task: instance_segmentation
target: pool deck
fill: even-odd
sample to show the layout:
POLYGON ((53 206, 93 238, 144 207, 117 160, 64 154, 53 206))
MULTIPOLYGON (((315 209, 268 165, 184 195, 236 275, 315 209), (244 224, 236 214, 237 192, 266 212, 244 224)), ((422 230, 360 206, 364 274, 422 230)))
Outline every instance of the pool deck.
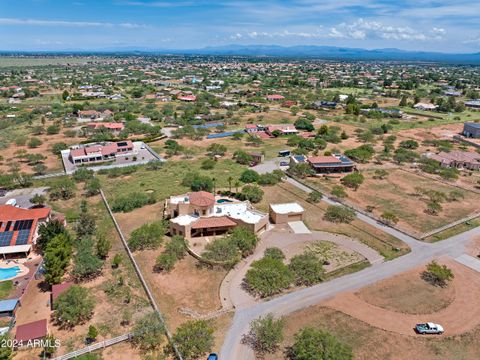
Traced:
POLYGON ((28 259, 22 259, 18 260, 18 263, 10 259, 8 265, 6 260, 0 261, 0 268, 8 268, 17 266, 22 270, 18 275, 13 278, 7 279, 5 280, 11 280, 14 284, 14 288, 11 294, 9 294, 8 299, 20 298, 20 302, 22 296, 25 292, 30 282, 33 278, 38 266, 41 264, 42 257, 38 255, 30 255, 28 259))

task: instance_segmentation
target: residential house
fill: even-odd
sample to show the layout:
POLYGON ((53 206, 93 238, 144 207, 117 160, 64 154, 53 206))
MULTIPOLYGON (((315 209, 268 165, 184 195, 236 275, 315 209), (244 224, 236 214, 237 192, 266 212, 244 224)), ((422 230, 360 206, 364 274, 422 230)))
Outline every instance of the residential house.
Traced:
POLYGON ((201 191, 170 197, 167 202, 166 211, 170 218, 170 233, 173 235, 180 235, 188 239, 197 237, 221 235, 238 226, 244 226, 256 233, 266 230, 268 223, 268 215, 255 210, 248 201, 239 201, 235 199, 215 197, 212 193, 201 191))
POLYGON ((9 205, 0 205, 0 253, 3 257, 10 256, 28 255, 33 245, 35 244, 38 237, 38 228, 41 224, 49 221, 51 217, 51 209, 47 207, 43 208, 25 209, 9 205))
POLYGON ((79 164, 97 162, 95 163, 115 160, 117 156, 123 156, 131 154, 133 155, 134 147, 132 141, 128 140, 124 140, 126 141, 100 143, 81 145, 70 149, 68 158, 72 164, 79 164))
POLYGON ((425 153, 423 156, 426 158, 437 161, 440 166, 450 168, 464 169, 473 170, 480 170, 480 154, 475 152, 452 151, 450 152, 441 152, 437 154, 433 153, 425 153))
POLYGON ((469 122, 465 122, 467 123, 464 123, 464 126, 462 134, 466 137, 469 138, 480 138, 480 123, 469 122))

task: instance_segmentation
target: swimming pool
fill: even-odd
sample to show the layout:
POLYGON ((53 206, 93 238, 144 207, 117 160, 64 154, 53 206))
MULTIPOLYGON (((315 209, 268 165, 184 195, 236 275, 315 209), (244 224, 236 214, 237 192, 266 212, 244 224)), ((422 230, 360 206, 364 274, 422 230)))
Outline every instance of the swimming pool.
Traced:
POLYGON ((6 280, 14 277, 17 276, 18 273, 22 271, 21 270, 18 265, 13 267, 7 268, 0 268, 0 281, 6 280))
POLYGON ((218 198, 217 203, 221 204, 222 203, 226 203, 233 202, 232 200, 226 199, 219 199, 218 198))

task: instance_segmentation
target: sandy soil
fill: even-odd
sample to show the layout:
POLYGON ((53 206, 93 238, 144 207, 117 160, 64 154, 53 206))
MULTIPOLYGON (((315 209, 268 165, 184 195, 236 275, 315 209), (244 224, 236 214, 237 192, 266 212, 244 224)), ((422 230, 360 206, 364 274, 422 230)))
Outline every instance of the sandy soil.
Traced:
POLYGON ((326 302, 326 306, 340 311, 378 328, 396 333, 415 336, 416 335, 413 329, 416 323, 428 321, 441 324, 445 327, 445 334, 441 336, 448 336, 465 333, 476 327, 480 322, 480 274, 453 261, 441 261, 447 264, 452 270, 455 276, 452 283, 455 288, 455 298, 449 306, 437 312, 427 316, 423 315, 411 315, 384 309, 370 304, 366 302, 351 292, 340 294, 333 299, 326 302))
POLYGON ((382 281, 362 289, 354 294, 355 296, 372 305, 380 307, 387 310, 396 311, 408 314, 429 314, 437 312, 451 305, 455 298, 456 288, 459 284, 455 282, 446 287, 433 286, 421 278, 421 274, 426 269, 422 267, 382 281), (430 300, 425 301, 426 297, 430 300))

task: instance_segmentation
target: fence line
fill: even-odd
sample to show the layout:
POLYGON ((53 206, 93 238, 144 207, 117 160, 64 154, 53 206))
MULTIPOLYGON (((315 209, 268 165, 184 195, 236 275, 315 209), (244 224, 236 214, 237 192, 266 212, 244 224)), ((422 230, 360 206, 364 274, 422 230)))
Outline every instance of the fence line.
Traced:
POLYGON ((149 288, 133 255, 128 246, 127 242, 119 225, 116 220, 104 194, 103 190, 99 190, 104 203, 110 216, 119 235, 127 253, 141 282, 144 289, 154 310, 158 315, 160 319, 164 326, 166 335, 173 349, 178 360, 184 360, 178 349, 176 345, 173 341, 172 336, 170 332, 167 327, 166 323, 162 314, 149 288))
POLYGON ((129 333, 110 339, 95 343, 84 348, 76 350, 72 352, 56 357, 54 360, 66 360, 70 359, 75 358, 84 354, 92 352, 96 350, 103 349, 121 342, 131 339, 133 333, 129 333))
POLYGON ((420 238, 423 239, 449 229, 456 226, 474 219, 480 217, 480 213, 475 213, 471 215, 448 224, 438 228, 426 233, 422 234, 420 238))

